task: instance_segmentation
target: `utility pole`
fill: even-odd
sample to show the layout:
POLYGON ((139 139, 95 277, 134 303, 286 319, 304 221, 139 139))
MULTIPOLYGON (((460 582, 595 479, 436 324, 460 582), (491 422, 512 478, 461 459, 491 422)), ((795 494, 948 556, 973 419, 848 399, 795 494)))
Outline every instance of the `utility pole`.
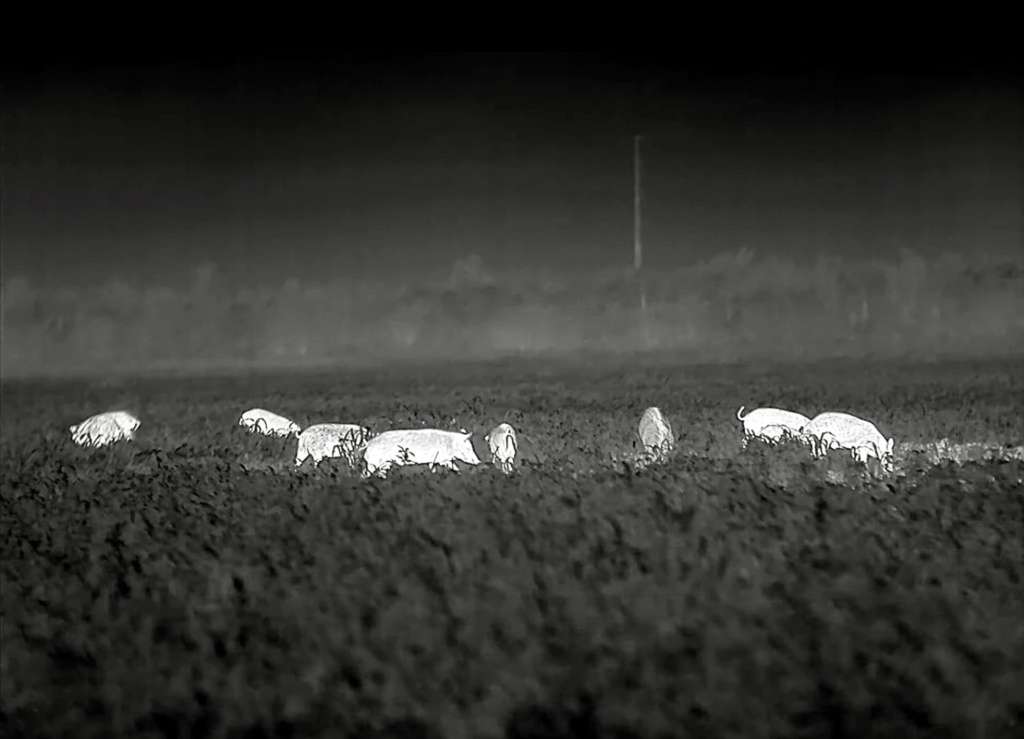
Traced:
POLYGON ((640 150, 641 136, 637 135, 634 138, 634 270, 638 276, 642 266, 642 208, 641 167, 640 150))
POLYGON ((647 318, 647 308, 646 291, 642 272, 643 260, 642 237, 642 177, 641 154, 641 135, 634 135, 634 142, 634 275, 639 285, 641 318, 645 346, 650 349, 650 339, 647 318))

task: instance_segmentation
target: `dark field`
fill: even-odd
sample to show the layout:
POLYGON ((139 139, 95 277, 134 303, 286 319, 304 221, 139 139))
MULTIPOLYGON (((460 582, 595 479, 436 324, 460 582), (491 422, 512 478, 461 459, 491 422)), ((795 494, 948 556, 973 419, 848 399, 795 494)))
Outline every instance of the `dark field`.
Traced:
POLYGON ((0 734, 11 736, 770 737, 1024 737, 1024 462, 1017 460, 934 465, 909 450, 941 438, 998 446, 1024 444, 1024 361, 918 365, 870 363, 773 367, 469 366, 341 374, 5 385, 2 414, 0 734), (305 425, 320 421, 364 422, 377 431, 413 424, 485 431, 507 419, 521 435, 519 469, 508 478, 489 467, 433 475, 402 471, 385 481, 361 481, 339 465, 291 470, 295 442, 253 438, 233 426, 241 410, 265 406, 305 425), (809 414, 840 408, 870 419, 897 441, 897 477, 875 481, 841 458, 812 461, 797 448, 739 450, 739 405, 778 405, 809 414), (648 405, 660 405, 676 429, 680 448, 669 463, 636 473, 627 462, 638 414, 648 405), (71 446, 66 427, 97 411, 124 407, 143 419, 136 442, 94 452, 71 446))

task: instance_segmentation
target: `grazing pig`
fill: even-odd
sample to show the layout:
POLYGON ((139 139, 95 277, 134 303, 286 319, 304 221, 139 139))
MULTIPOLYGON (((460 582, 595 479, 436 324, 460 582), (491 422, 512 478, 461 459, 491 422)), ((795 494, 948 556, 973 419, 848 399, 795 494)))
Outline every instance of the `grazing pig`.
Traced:
POLYGON ((803 415, 795 412, 774 408, 757 408, 743 415, 745 406, 741 406, 736 415, 743 425, 742 448, 746 448, 750 440, 755 438, 770 444, 778 443, 787 437, 798 437, 801 431, 810 419, 803 415))
POLYGON ((388 430, 376 436, 366 444, 363 456, 365 466, 363 477, 374 475, 386 476, 388 470, 395 465, 428 464, 432 469, 437 465, 458 471, 456 461, 478 466, 481 462, 472 445, 469 433, 447 431, 435 429, 388 430))
POLYGON ((513 427, 507 423, 501 423, 488 433, 485 439, 488 445, 492 462, 507 474, 511 472, 518 449, 516 433, 513 427))
POLYGON ((75 425, 68 427, 74 443, 81 446, 99 447, 107 445, 120 440, 132 440, 136 431, 141 424, 138 418, 125 411, 114 411, 94 415, 75 425))
POLYGON ((371 437, 371 430, 356 424, 324 423, 309 426, 298 435, 295 466, 301 466, 306 459, 311 458, 315 466, 326 458, 340 457, 346 460, 350 466, 355 466, 359 450, 371 437))
POLYGON ((859 462, 866 463, 869 458, 874 457, 879 461, 883 470, 890 474, 893 470, 894 438, 886 439, 874 424, 849 414, 838 412, 826 412, 818 415, 804 426, 802 436, 810 445, 815 456, 824 456, 830 449, 847 449, 859 462))
POLYGON ((300 426, 287 418, 260 408, 253 408, 243 413, 239 420, 239 425, 251 431, 269 436, 286 437, 299 434, 301 430, 300 426))
POLYGON ((639 460, 642 464, 664 461, 675 448, 675 437, 670 424, 658 407, 649 407, 642 414, 639 422, 637 439, 640 451, 639 460))

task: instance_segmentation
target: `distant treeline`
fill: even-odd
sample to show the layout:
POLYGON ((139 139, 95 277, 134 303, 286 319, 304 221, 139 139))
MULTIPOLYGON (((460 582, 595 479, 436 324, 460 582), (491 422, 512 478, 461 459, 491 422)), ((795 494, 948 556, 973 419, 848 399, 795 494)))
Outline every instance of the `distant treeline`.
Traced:
POLYGON ((667 352, 686 360, 709 362, 755 359, 817 359, 844 356, 914 357, 1000 355, 1024 348, 1024 255, 975 259, 953 254, 926 259, 904 250, 886 260, 858 261, 824 256, 806 261, 761 256, 742 250, 684 268, 634 275, 631 270, 561 274, 488 272, 476 257, 459 260, 447 274, 412 283, 340 279, 313 285, 291 280, 273 289, 225 285, 210 268, 200 269, 191 289, 133 286, 115 282, 87 288, 40 288, 21 278, 4 279, 2 357, 5 377, 92 372, 363 365, 392 360, 489 359, 512 355, 572 356, 581 354, 667 352))

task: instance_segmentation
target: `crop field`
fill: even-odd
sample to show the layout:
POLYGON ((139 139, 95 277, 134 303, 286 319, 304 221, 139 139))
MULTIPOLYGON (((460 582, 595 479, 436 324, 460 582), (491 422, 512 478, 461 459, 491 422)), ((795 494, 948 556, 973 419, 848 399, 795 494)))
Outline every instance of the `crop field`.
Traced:
POLYGON ((765 366, 522 362, 262 376, 9 383, 3 386, 0 519, 0 734, 9 737, 820 737, 1024 737, 1024 372, 1024 361, 936 363, 855 362, 765 366), (299 422, 361 422, 375 430, 427 426, 484 433, 504 419, 519 432, 520 455, 510 476, 487 464, 458 473, 401 469, 385 480, 363 480, 340 463, 294 469, 295 441, 248 435, 235 425, 241 412, 258 405, 299 422), (797 445, 740 447, 739 405, 786 407, 806 414, 842 409, 873 421, 896 442, 896 475, 876 477, 840 454, 816 461, 797 445), (143 422, 136 439, 96 451, 73 446, 66 428, 97 411, 131 409, 143 422), (634 469, 632 439, 641 411, 652 404, 660 407, 675 428, 679 448, 664 464, 634 469))

